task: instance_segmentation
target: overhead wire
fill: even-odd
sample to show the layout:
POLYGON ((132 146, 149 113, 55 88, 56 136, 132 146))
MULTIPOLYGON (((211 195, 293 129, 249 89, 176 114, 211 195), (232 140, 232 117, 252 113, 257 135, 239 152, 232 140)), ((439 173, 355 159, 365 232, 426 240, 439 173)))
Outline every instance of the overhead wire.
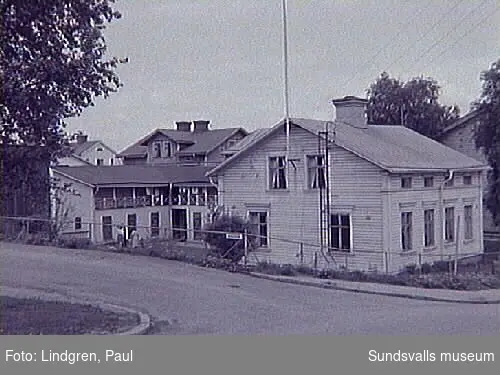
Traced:
MULTIPOLYGON (((361 68, 356 69, 356 73, 345 81, 341 86, 344 87, 351 83, 354 79, 359 77, 360 72, 366 72, 367 68, 374 65, 373 61, 383 52, 389 47, 394 44, 394 39, 390 39, 384 46, 378 49, 376 53, 367 60, 368 62, 360 67, 361 68)), ((405 27, 398 28, 400 33, 407 29, 407 24, 411 21, 418 18, 422 12, 428 8, 431 3, 434 3, 434 0, 431 0, 423 6, 417 13, 410 16, 404 22, 400 23, 405 27)), ((458 0, 456 4, 453 6, 453 10, 460 3, 466 0, 458 0)))

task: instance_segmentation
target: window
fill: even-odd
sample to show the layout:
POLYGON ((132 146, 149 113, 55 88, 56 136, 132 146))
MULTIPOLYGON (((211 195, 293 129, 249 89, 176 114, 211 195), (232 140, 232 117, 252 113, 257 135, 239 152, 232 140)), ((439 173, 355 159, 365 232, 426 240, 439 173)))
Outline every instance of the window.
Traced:
POLYGON ((152 237, 158 237, 160 233, 160 216, 159 212, 151 212, 150 216, 151 236, 152 237))
POLYGON ((171 143, 168 141, 164 141, 163 144, 163 157, 165 158, 169 158, 173 155, 171 155, 172 151, 171 143))
POLYGON ((424 187, 433 187, 434 184, 432 183, 434 182, 433 177, 424 177, 424 187))
POLYGON ((153 157, 156 158, 161 158, 161 142, 154 142, 153 145, 153 157))
POLYGON ((105 165, 104 164, 104 159, 100 158, 99 157, 96 161, 97 166, 105 165))
POLYGON ((472 176, 470 175, 466 175, 464 176, 463 177, 463 184, 466 185, 472 185, 472 176))
POLYGON ((452 178, 452 179, 446 182, 445 185, 447 187, 453 187, 454 185, 454 178, 452 178))
POLYGON ((412 178, 410 177, 402 177, 401 180, 401 188, 408 189, 412 187, 412 178))
POLYGON ((103 148, 99 147, 95 150, 98 152, 103 152, 103 148))
POLYGON ((434 213, 434 209, 427 209, 429 210, 424 210, 424 246, 426 247, 430 247, 435 245, 435 234, 434 213))
POLYGON ((262 247, 268 247, 268 212, 249 212, 250 230, 252 234, 256 235, 256 242, 257 246, 262 247))
POLYGON ((110 216, 103 216, 102 219, 102 231, 103 239, 104 241, 108 241, 113 239, 112 222, 112 217, 110 216))
POLYGON ((270 188, 273 189, 287 189, 286 166, 285 156, 281 156, 279 157, 270 157, 269 162, 269 166, 270 188))
POLYGON ((466 205, 468 206, 464 206, 464 222, 465 220, 464 227, 464 239, 469 240, 473 238, 473 206, 471 205, 466 205))
POLYGON ((412 212, 402 212, 401 215, 401 241, 402 249, 403 251, 407 251, 412 250, 412 212))
POLYGON ((307 156, 307 160, 308 188, 311 189, 321 189, 325 188, 326 184, 325 170, 324 155, 317 155, 315 156, 307 156))
POLYGON ((110 165, 114 165, 114 159, 112 158, 110 158, 110 165))
POLYGON ((449 208, 445 208, 445 231, 444 235, 447 242, 453 242, 454 240, 454 232, 455 226, 454 219, 454 207, 447 207, 449 208))
POLYGON ((351 250, 351 222, 349 214, 332 214, 330 218, 330 247, 332 250, 350 252, 351 250))
POLYGON ((75 217, 74 222, 74 229, 77 230, 81 230, 82 228, 82 221, 81 217, 75 217))
POLYGON ((202 214, 199 212, 193 212, 193 239, 195 240, 199 240, 203 239, 202 224, 202 214))

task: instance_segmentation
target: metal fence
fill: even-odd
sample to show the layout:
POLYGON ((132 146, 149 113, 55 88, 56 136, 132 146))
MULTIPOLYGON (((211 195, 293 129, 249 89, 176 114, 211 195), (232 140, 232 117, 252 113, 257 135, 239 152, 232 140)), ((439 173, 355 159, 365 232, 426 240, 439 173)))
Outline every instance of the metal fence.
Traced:
MULTIPOLYGON (((492 261, 500 259, 500 241, 497 247, 488 252, 457 252, 453 249, 447 253, 442 253, 438 250, 423 252, 388 252, 377 250, 358 250, 351 252, 323 248, 318 244, 272 236, 263 236, 248 232, 237 234, 229 234, 223 231, 209 231, 205 229, 193 229, 166 227, 156 227, 136 225, 132 227, 125 226, 124 235, 125 243, 121 243, 118 236, 113 235, 102 243, 120 246, 142 246, 149 241, 163 242, 170 248, 181 250, 185 248, 209 250, 210 248, 204 240, 207 234, 218 234, 222 236, 229 236, 228 240, 233 242, 233 248, 246 249, 245 263, 252 264, 271 262, 301 266, 317 270, 322 269, 361 270, 371 272, 390 273, 408 266, 421 269, 433 264, 439 264, 441 268, 448 267, 448 271, 455 273, 474 270, 479 271, 491 267, 492 261), (140 241, 132 241, 131 229, 135 230, 140 241), (270 247, 255 247, 256 243, 260 243, 264 240, 270 247)), ((5 239, 24 240, 33 236, 46 239, 50 238, 77 239, 90 240, 92 229, 102 231, 105 224, 94 222, 80 222, 78 230, 66 230, 62 233, 53 233, 54 221, 50 220, 30 217, 0 217, 0 235, 5 239)), ((123 225, 110 223, 109 227, 112 234, 123 225)), ((72 221, 63 224, 74 227, 76 222, 72 221)))

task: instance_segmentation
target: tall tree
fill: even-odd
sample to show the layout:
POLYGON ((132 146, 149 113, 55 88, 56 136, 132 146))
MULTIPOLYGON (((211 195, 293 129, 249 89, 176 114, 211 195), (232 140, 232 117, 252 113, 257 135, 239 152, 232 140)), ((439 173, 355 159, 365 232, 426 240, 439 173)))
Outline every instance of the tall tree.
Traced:
POLYGON ((35 215, 40 210, 27 206, 35 202, 48 201, 45 193, 49 187, 48 168, 49 162, 68 152, 65 119, 80 115, 85 108, 94 105, 95 98, 101 96, 105 97, 118 90, 121 85, 116 69, 118 64, 127 60, 105 57, 106 45, 103 32, 107 24, 122 16, 112 8, 113 0, 0 0, 0 9, 2 15, 0 61, 0 86, 2 90, 0 101, 0 171, 10 173, 1 173, 0 190, 1 211, 23 215, 35 215), (24 209, 10 209, 5 202, 22 198, 24 209), (29 168, 43 164, 44 168, 29 168))
POLYGON ((459 109, 455 106, 444 106, 439 103, 439 92, 440 88, 437 82, 431 78, 416 77, 404 83, 390 76, 384 71, 379 78, 368 89, 368 104, 367 113, 369 122, 373 124, 404 125, 428 137, 435 139, 445 127, 459 116, 459 109))
POLYGON ((122 85, 114 69, 122 60, 115 58, 105 59, 106 45, 103 33, 107 23, 122 16, 114 10, 111 5, 115 0, 1 0, 1 9, 3 20, 1 35, 0 70, 0 84, 3 90, 0 105, 1 124, 0 141, 4 144, 17 144, 43 146, 54 157, 62 151, 66 136, 64 119, 80 115, 83 109, 94 104, 95 96, 106 96, 117 90, 122 85))
POLYGON ((496 225, 500 225, 500 59, 491 65, 490 69, 481 73, 482 91, 480 98, 473 105, 473 109, 477 110, 479 114, 479 124, 476 129, 475 136, 475 143, 477 148, 483 151, 492 169, 488 172, 488 191, 486 195, 486 205, 492 214, 496 225))

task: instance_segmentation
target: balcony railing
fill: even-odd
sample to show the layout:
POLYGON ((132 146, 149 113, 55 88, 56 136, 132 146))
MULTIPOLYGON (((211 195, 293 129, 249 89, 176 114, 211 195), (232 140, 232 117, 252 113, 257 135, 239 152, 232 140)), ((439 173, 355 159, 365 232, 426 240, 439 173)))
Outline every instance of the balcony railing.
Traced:
POLYGON ((162 196, 164 195, 157 196, 149 195, 137 197, 125 197, 109 198, 95 197, 95 210, 101 210, 131 208, 157 206, 167 206, 171 203, 173 205, 182 205, 199 206, 214 205, 217 201, 217 195, 208 195, 207 197, 203 194, 193 194, 189 195, 185 194, 180 194, 172 196, 172 202, 169 201, 169 196, 162 196))

